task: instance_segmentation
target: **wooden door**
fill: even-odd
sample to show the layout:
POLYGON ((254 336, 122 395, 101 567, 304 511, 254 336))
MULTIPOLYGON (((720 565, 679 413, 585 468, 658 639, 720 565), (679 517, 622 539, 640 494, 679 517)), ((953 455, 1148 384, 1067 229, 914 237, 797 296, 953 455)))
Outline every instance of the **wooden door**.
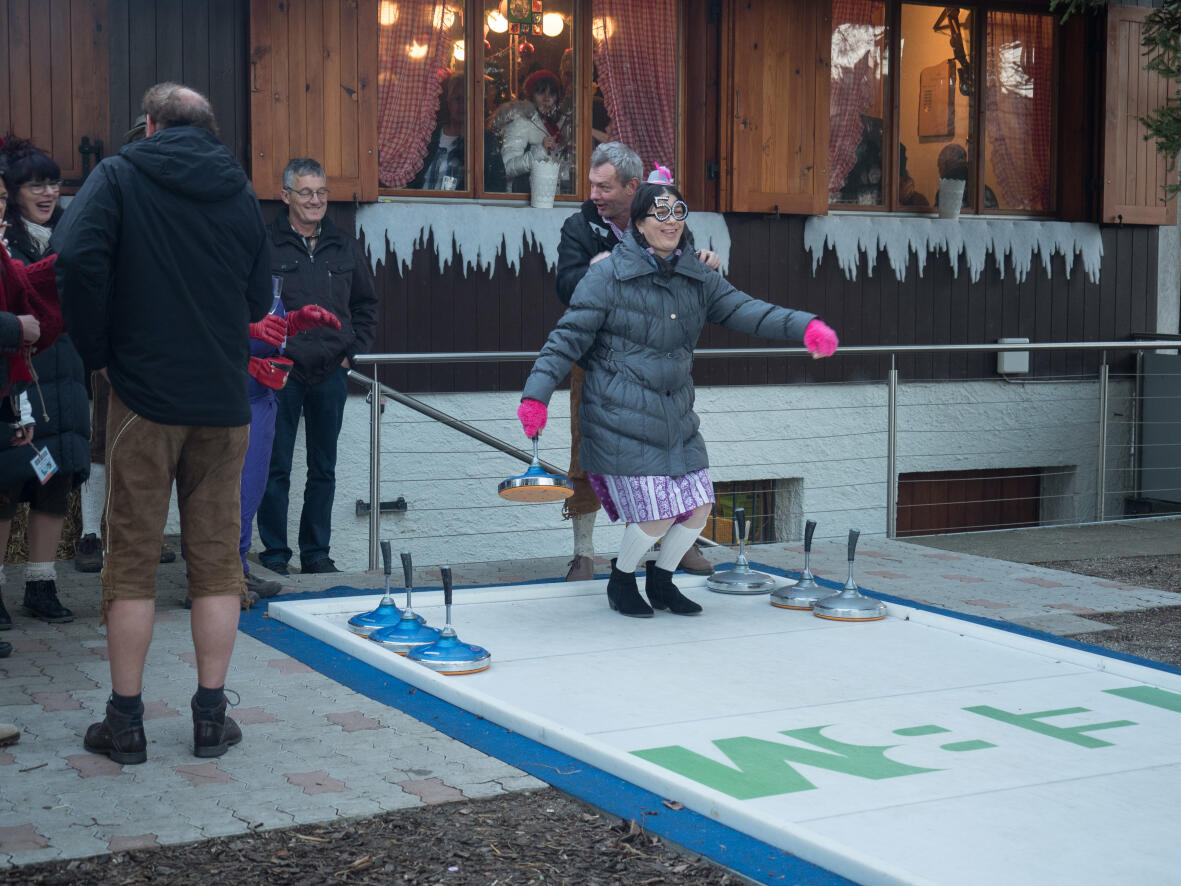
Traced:
POLYGON ((61 168, 69 193, 113 146, 105 144, 109 134, 107 0, 0 0, 0 43, 7 57, 0 64, 0 127, 31 140, 52 155, 61 168))

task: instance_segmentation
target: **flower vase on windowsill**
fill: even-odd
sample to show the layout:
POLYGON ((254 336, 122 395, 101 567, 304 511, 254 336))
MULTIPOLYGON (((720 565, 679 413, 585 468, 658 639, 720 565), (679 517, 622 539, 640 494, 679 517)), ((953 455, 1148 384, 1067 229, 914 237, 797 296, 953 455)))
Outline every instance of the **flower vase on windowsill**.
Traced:
POLYGON ((533 161, 530 171, 530 203, 533 208, 552 208, 557 187, 561 164, 551 159, 533 161))
POLYGON ((940 178, 938 196, 937 200, 939 217, 943 219, 959 219, 966 183, 963 179, 940 178))

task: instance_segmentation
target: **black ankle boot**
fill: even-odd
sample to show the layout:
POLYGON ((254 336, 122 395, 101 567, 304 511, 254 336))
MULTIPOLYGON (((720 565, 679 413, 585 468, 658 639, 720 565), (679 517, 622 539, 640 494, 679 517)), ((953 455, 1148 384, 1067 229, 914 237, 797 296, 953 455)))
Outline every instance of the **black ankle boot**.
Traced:
POLYGON ((223 755, 229 748, 242 740, 242 731, 234 720, 226 715, 228 701, 224 696, 219 704, 211 708, 202 708, 198 706, 196 693, 191 701, 194 735, 194 755, 198 757, 215 757, 223 755))
POLYGON ((2 597, 0 599, 0 630, 10 630, 12 627, 12 623, 11 618, 3 603, 2 597))
POLYGON ((702 613, 702 606, 683 596, 672 580, 673 572, 656 567, 655 561, 647 561, 646 566, 646 581, 645 592, 653 608, 659 610, 666 610, 679 615, 695 615, 702 613))
POLYGON ((617 611, 622 615, 640 618, 648 618, 653 616, 653 610, 644 601, 639 593, 634 573, 622 572, 616 568, 616 561, 613 557, 611 564, 612 569, 607 589, 608 600, 610 608, 617 611))
POLYGON ((56 584, 54 580, 39 580, 26 582, 23 605, 24 609, 34 616, 50 623, 58 623, 71 622, 74 617, 72 611, 63 606, 59 600, 57 594, 56 584))
POLYGON ((112 761, 122 764, 138 764, 146 761, 146 736, 144 731, 142 717, 143 709, 142 704, 138 715, 129 715, 119 712, 112 704, 107 703, 105 719, 88 727, 83 743, 85 749, 93 753, 107 755, 112 761))

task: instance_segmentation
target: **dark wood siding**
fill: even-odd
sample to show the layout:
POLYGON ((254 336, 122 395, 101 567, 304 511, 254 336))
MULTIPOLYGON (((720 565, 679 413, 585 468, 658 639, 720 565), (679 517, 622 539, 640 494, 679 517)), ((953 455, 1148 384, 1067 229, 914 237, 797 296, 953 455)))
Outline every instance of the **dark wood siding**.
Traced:
POLYGON ((130 0, 109 3, 111 153, 122 145, 124 134, 138 114, 143 94, 153 84, 169 80, 183 83, 209 96, 219 123, 222 139, 244 165, 248 163, 249 134, 248 117, 250 74, 248 59, 248 5, 236 0, 130 0))
MULTIPOLYGON (((846 345, 977 343, 1022 336, 1035 342, 1124 339, 1133 333, 1151 331, 1156 317, 1157 228, 1104 226, 1102 272, 1098 283, 1090 282, 1078 257, 1068 279, 1063 257, 1055 255, 1048 277, 1037 255, 1023 283, 1007 263, 1003 278, 990 256, 980 279, 973 284, 963 257, 955 276, 945 254, 930 254, 922 278, 912 254, 904 283, 898 281, 883 252, 869 274, 863 256, 856 280, 848 280, 831 253, 827 253, 813 277, 811 256, 803 249, 804 217, 727 216, 733 243, 729 277, 739 288, 773 302, 817 313, 835 328, 846 345)), ((414 252, 413 266, 405 275, 382 260, 376 280, 383 307, 378 350, 385 352, 430 351, 526 350, 539 348, 560 314, 552 279, 539 252, 527 252, 518 278, 500 258, 493 275, 472 270, 466 278, 453 264, 440 275, 432 241, 414 252)), ((694 371, 698 385, 739 385, 882 380, 889 367, 889 358, 843 357, 832 360, 699 360, 694 371)), ((387 371, 386 382, 409 391, 520 390, 526 373, 524 366, 504 364, 498 367, 412 368, 387 371)), ((898 366, 903 379, 995 379, 995 353, 899 357, 898 366)), ((1095 370, 1099 355, 1031 354, 1032 374, 1044 376, 1095 370)), ((699 347, 778 346, 719 328, 707 326, 699 347)), ((343 225, 352 228, 351 207, 335 207, 343 225)))

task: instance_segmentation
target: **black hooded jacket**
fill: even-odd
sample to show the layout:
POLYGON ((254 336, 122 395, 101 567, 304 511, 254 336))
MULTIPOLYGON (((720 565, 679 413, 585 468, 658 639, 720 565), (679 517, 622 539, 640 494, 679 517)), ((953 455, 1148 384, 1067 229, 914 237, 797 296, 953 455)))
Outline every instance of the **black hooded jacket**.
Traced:
POLYGON ((269 242, 257 199, 236 159, 208 130, 178 125, 123 147, 119 155, 102 161, 86 180, 55 229, 50 248, 58 253, 56 272, 66 326, 89 369, 107 368, 114 392, 136 413, 156 423, 201 426, 240 426, 251 420, 247 391, 249 346, 248 324, 264 317, 272 302, 269 242))

